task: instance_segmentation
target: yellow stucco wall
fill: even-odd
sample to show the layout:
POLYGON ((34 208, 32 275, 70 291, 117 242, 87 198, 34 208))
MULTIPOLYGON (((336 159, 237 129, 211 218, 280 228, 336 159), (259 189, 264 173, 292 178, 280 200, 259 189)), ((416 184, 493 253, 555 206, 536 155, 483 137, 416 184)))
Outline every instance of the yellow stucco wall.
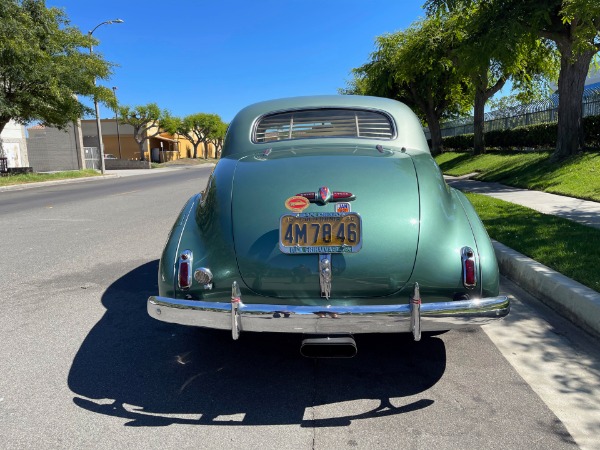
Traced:
MULTIPOLYGON (((169 140, 162 140, 162 147, 163 151, 159 152, 161 162, 182 158, 191 158, 193 155, 193 146, 190 141, 179 136, 173 136, 167 133, 162 133, 161 136, 169 140), (170 141, 172 140, 178 141, 176 143, 170 141)), ((134 160, 140 160, 139 146, 135 140, 132 133, 128 133, 121 126, 119 134, 120 136, 121 159, 134 160)), ((111 154, 119 158, 119 145, 115 127, 104 126, 105 121, 107 125, 114 124, 114 119, 103 119, 103 134, 102 132, 105 153, 111 154), (111 129, 115 130, 111 134, 111 129)), ((161 139, 151 138, 144 142, 144 147, 145 159, 150 159, 151 148, 160 148, 161 139)), ((213 145, 209 143, 208 148, 208 158, 215 158, 215 149, 213 145)), ((204 158, 204 145, 200 144, 198 148, 197 157, 204 158)), ((154 129, 149 130, 149 134, 154 133, 154 129)))

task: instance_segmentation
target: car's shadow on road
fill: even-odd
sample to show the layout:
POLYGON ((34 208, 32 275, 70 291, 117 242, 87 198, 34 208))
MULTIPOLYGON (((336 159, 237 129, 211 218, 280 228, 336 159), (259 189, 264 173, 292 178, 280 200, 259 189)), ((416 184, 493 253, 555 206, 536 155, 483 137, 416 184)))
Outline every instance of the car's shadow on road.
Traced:
POLYGON ((146 298, 157 292, 156 279, 158 260, 143 265, 120 278, 107 289, 102 298, 106 313, 90 332, 81 346, 72 364, 68 381, 76 405, 94 412, 129 419, 128 426, 160 426, 174 423, 232 425, 296 424, 303 426, 344 426, 357 419, 399 414, 425 408, 434 402, 429 399, 401 399, 426 391, 442 377, 446 366, 446 351, 442 339, 432 337, 415 344, 408 335, 366 335, 357 337, 358 355, 351 359, 312 360, 301 357, 299 351, 300 335, 242 334, 239 341, 232 341, 230 333, 161 323, 146 314, 146 298), (355 407, 340 417, 339 411, 330 417, 320 409, 317 415, 311 407, 365 399, 365 411, 356 412, 355 407))

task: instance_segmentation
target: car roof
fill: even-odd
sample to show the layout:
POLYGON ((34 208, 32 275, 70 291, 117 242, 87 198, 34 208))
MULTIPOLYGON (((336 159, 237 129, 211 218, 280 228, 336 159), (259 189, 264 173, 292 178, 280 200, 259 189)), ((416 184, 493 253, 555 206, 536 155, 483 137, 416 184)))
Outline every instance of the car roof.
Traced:
POLYGON ((250 151, 260 151, 266 148, 288 145, 290 141, 274 141, 258 143, 252 141, 252 135, 256 121, 266 114, 291 110, 322 108, 350 108, 378 110, 384 111, 394 120, 397 133, 394 139, 389 140, 358 138, 310 138, 312 145, 336 143, 345 143, 354 140, 358 143, 364 144, 369 141, 393 147, 405 147, 429 153, 429 149, 419 120, 408 106, 400 102, 386 98, 367 96, 341 95, 321 95, 317 96, 308 96, 284 98, 259 102, 243 108, 234 118, 229 126, 222 153, 223 157, 250 151))

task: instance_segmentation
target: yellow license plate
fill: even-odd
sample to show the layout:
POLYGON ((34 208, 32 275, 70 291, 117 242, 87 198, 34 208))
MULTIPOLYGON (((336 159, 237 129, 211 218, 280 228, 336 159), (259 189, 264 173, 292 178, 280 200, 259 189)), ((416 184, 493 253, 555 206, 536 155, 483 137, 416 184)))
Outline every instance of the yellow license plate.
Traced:
POLYGON ((281 251, 288 254, 305 253, 351 253, 358 252, 362 246, 362 221, 360 215, 354 212, 344 213, 330 212, 332 213, 304 213, 283 215, 280 220, 280 231, 279 246, 281 251))

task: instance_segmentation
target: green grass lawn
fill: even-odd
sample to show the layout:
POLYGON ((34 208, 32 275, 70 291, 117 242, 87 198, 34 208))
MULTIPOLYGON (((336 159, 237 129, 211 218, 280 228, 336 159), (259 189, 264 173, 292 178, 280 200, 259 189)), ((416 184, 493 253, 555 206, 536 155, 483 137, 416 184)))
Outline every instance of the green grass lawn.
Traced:
POLYGON ((595 290, 600 292, 600 272, 598 265, 600 250, 600 229, 593 228, 554 216, 546 215, 525 207, 483 195, 467 193, 467 196, 476 209, 486 228, 490 237, 527 256, 595 290))
POLYGON ((101 174, 97 171, 92 169, 87 169, 85 170, 69 171, 50 173, 37 173, 14 175, 4 176, 0 177, 0 186, 5 186, 22 184, 40 182, 55 180, 80 178, 87 177, 98 176, 101 174))
POLYGON ((473 178, 482 181, 493 181, 512 186, 541 191, 596 201, 600 201, 600 153, 584 153, 570 158, 560 163, 549 163, 550 152, 513 153, 491 153, 475 156, 465 153, 448 152, 438 156, 436 160, 445 174, 459 176, 475 172, 480 174, 473 178))

